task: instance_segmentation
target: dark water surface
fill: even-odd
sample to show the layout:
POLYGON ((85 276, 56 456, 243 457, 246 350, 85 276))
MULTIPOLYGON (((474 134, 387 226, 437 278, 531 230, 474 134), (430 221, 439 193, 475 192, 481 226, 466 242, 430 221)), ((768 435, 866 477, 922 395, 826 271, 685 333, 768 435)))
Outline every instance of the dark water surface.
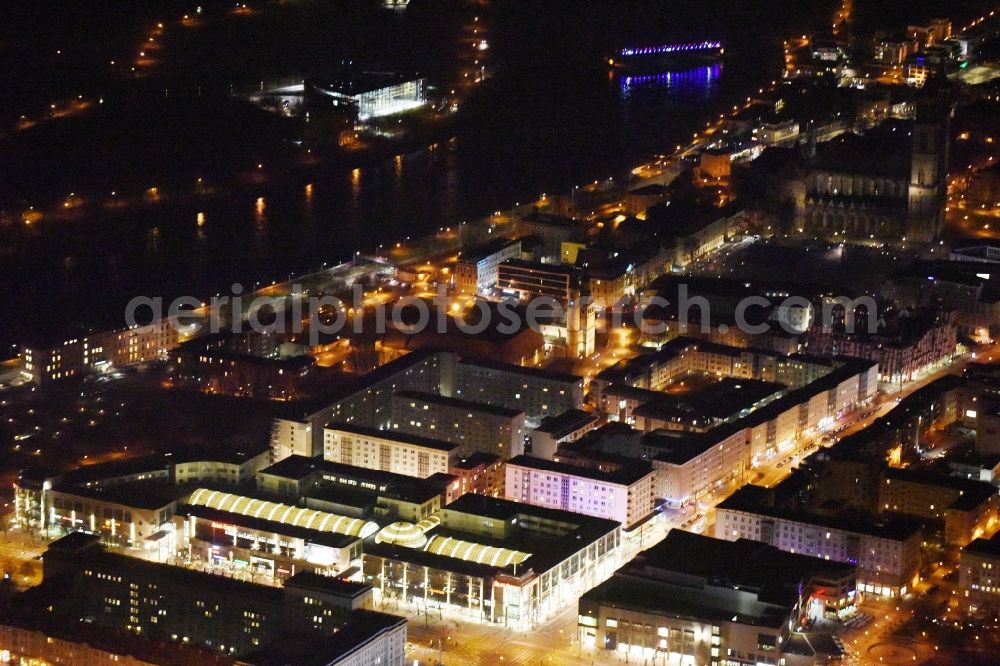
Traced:
MULTIPOLYGON (((159 202, 112 209, 93 207, 74 219, 0 225, 0 345, 60 324, 102 325, 115 318, 133 294, 209 296, 238 281, 246 285, 344 259, 356 248, 369 248, 476 217, 547 192, 565 192, 574 184, 623 173, 650 154, 663 152, 779 74, 782 38, 830 23, 835 1, 645 0, 610 2, 519 1, 471 3, 414 1, 402 16, 387 15, 373 2, 323 2, 322 20, 287 20, 274 30, 257 30, 249 44, 238 28, 217 40, 166 41, 160 78, 123 85, 98 66, 139 41, 152 20, 194 9, 186 3, 134 3, 131 13, 115 5, 115 30, 71 30, 69 21, 93 22, 94 17, 54 19, 52 32, 39 27, 41 17, 71 17, 104 3, 14 2, 1 11, 16 18, 0 48, 5 60, 0 99, 7 108, 36 108, 45 95, 110 89, 108 108, 89 118, 50 122, 46 129, 0 140, 0 207, 53 200, 74 190, 135 189, 142 180, 162 190, 159 202), (197 85, 214 90, 233 77, 245 82, 256 62, 263 77, 300 72, 315 63, 353 53, 358 59, 413 67, 443 86, 469 52, 466 40, 474 15, 490 49, 484 59, 495 74, 468 99, 457 120, 455 141, 361 166, 336 161, 302 169, 295 149, 270 132, 270 121, 211 99, 161 100, 154 91, 164 85, 183 91, 197 85), (728 53, 722 65, 630 83, 610 74, 605 59, 621 46, 655 44, 690 38, 723 39, 728 53), (80 60, 69 75, 50 52, 57 43, 67 43, 80 60), (213 195, 195 195, 192 175, 204 171, 218 187, 213 195), (272 160, 257 181, 245 171, 260 155, 272 160)), ((954 3, 935 12, 934 3, 880 2, 863 16, 892 14, 894 23, 954 11, 954 3)), ((294 17, 296 2, 281 10, 294 17)))

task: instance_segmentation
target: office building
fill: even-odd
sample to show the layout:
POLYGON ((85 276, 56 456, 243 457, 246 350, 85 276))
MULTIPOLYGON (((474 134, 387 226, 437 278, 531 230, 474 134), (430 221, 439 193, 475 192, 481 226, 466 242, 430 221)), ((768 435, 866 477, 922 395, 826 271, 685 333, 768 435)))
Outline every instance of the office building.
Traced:
POLYGON ((800 132, 800 126, 798 122, 793 119, 781 121, 764 123, 754 130, 755 137, 759 143, 765 146, 782 145, 794 144, 798 139, 800 132))
POLYGON ((303 82, 307 98, 333 107, 355 109, 359 120, 367 120, 382 116, 391 115, 419 108, 426 104, 426 80, 422 78, 410 78, 396 73, 361 71, 347 68, 331 79, 314 79, 303 82))
POLYGON ((500 265, 498 271, 498 288, 504 293, 515 297, 529 306, 534 299, 545 299, 551 306, 535 310, 539 325, 548 347, 560 350, 566 356, 574 358, 584 358, 594 353, 596 335, 594 309, 592 303, 582 297, 587 295, 584 277, 581 271, 571 267, 518 260, 508 260, 500 265))

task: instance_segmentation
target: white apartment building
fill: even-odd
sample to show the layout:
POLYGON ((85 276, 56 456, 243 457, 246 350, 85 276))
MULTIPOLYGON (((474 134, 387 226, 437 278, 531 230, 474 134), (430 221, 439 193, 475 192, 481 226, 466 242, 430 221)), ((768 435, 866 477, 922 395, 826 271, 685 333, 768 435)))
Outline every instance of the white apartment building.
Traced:
POLYGON ((385 364, 357 381, 349 383, 335 395, 305 403, 297 402, 280 406, 280 412, 272 422, 271 445, 274 462, 294 454, 309 457, 321 455, 323 451, 324 425, 332 422, 345 423, 377 428, 388 426, 393 393, 402 390, 415 390, 431 392, 450 391, 450 378, 452 374, 453 355, 445 352, 415 351, 385 364))
POLYGON ((539 425, 531 433, 531 456, 552 460, 556 455, 560 444, 569 443, 579 440, 587 433, 595 429, 599 420, 595 414, 577 409, 572 409, 560 414, 544 418, 539 425))
POLYGON ((395 394, 392 399, 391 431, 426 436, 459 445, 461 455, 481 452, 499 456, 506 459, 522 454, 524 450, 525 428, 525 414, 521 411, 417 391, 402 391, 395 394))
POLYGON ((489 292, 496 286, 498 277, 498 268, 500 264, 509 259, 519 258, 521 254, 521 243, 519 239, 498 238, 471 250, 463 255, 456 263, 453 272, 453 284, 461 293, 472 295, 489 292))
POLYGON ((582 407, 584 398, 583 378, 576 375, 485 360, 464 360, 455 366, 454 397, 466 400, 513 409, 525 413, 529 427, 537 426, 543 418, 582 407))
POLYGON ((618 521, 624 529, 629 529, 650 515, 654 510, 653 471, 648 464, 637 462, 610 472, 604 472, 596 469, 571 465, 523 455, 507 461, 505 490, 506 498, 522 503, 618 521))
POLYGON ((173 481, 178 485, 193 483, 212 483, 226 485, 238 485, 253 479, 257 473, 271 464, 271 452, 267 449, 252 455, 235 454, 228 456, 220 455, 202 458, 195 456, 182 457, 165 454, 164 458, 169 459, 176 458, 173 462, 173 481))
POLYGON ((918 522, 897 518, 882 518, 880 524, 855 521, 850 523, 829 517, 802 512, 795 512, 763 504, 758 499, 762 488, 750 486, 743 488, 717 507, 714 537, 733 541, 743 538, 759 541, 788 552, 848 563, 858 567, 858 591, 889 597, 903 596, 918 579, 921 557, 921 529, 918 522))
POLYGON ((450 466, 459 459, 460 445, 443 441, 397 431, 384 430, 339 423, 327 424, 324 433, 324 460, 420 478, 424 478, 439 473, 449 473, 450 466))
POLYGON ((655 470, 655 494, 666 501, 668 507, 677 508, 696 501, 703 495, 732 480, 744 480, 749 464, 746 428, 723 426, 706 433, 691 434, 676 432, 659 431, 643 438, 643 447, 651 453, 652 463, 655 470))
POLYGON ((602 372, 591 384, 591 399, 610 419, 625 422, 649 433, 642 439, 646 454, 657 470, 656 494, 674 507, 695 501, 729 480, 739 480, 746 471, 767 460, 796 451, 813 441, 811 436, 831 426, 841 417, 872 402, 878 387, 878 363, 843 357, 824 358, 797 354, 789 356, 735 348, 680 337, 657 351, 602 372), (742 406, 741 410, 721 423, 707 419, 700 412, 658 408, 660 390, 687 372, 705 373, 722 377, 785 382, 795 388, 778 397, 742 406))

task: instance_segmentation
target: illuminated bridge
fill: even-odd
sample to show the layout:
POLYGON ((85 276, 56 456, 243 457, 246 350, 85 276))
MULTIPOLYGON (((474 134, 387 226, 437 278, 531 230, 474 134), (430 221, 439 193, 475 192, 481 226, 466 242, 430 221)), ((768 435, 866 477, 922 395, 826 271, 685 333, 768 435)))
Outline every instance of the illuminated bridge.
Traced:
POLYGON ((722 51, 723 47, 722 43, 717 41, 703 41, 701 42, 677 43, 657 46, 633 48, 625 48, 621 50, 620 55, 626 57, 677 54, 695 54, 705 52, 722 51))

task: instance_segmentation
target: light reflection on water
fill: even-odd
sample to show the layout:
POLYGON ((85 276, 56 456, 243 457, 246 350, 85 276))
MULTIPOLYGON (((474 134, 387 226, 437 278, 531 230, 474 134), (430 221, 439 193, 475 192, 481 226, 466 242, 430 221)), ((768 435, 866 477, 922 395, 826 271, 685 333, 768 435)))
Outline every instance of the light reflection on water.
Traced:
POLYGON ((621 94, 624 99, 628 100, 636 89, 660 89, 670 91, 680 96, 695 96, 707 94, 711 94, 717 86, 722 73, 722 66, 720 62, 715 64, 681 71, 671 71, 632 75, 624 75, 619 77, 619 82, 621 94))

